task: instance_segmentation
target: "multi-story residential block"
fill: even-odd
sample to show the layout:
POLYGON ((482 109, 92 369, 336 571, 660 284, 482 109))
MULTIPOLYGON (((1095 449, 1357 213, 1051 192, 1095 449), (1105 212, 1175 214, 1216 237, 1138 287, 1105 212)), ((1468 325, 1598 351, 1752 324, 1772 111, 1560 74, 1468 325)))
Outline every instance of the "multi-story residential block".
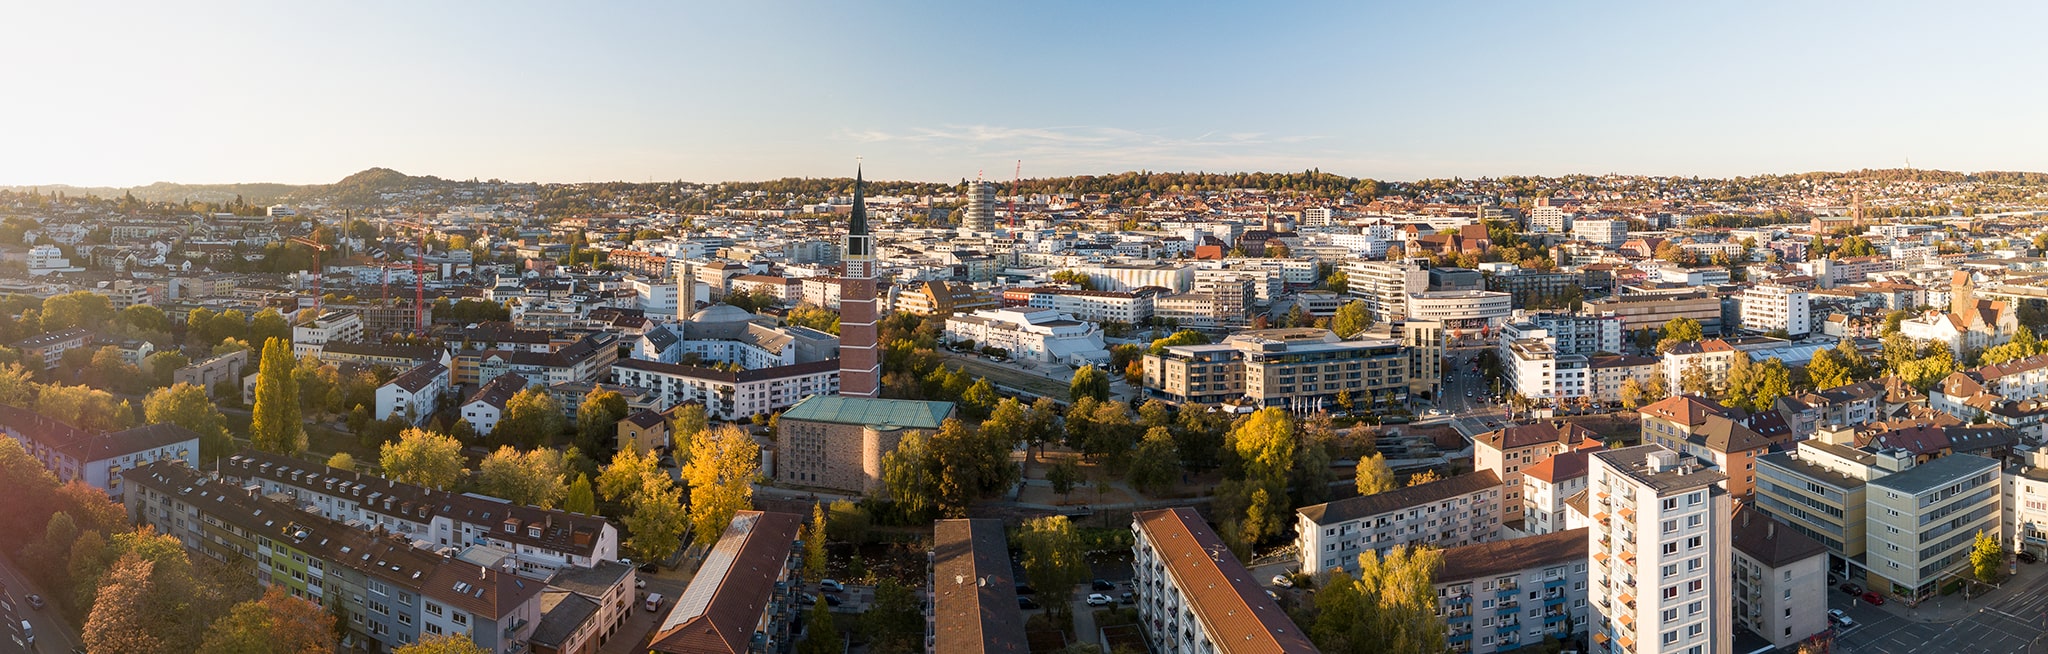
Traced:
POLYGON ((1036 309, 1049 309, 1083 321, 1135 324, 1143 323, 1153 318, 1155 293, 1147 291, 1131 292, 1091 291, 1051 288, 1025 289, 1025 305, 1036 309))
POLYGON ((2028 447, 2016 453, 2016 461, 2006 468, 2002 477, 2003 487, 2003 532, 2006 537, 2004 545, 2014 552, 2029 552, 2036 556, 2048 555, 2048 448, 2028 447))
POLYGON ((1377 322, 1390 322, 1407 317, 1407 302, 1411 294, 1429 291, 1429 265, 1426 260, 1388 261, 1360 261, 1346 262, 1344 269, 1349 280, 1347 292, 1365 302, 1377 322))
POLYGON ((1770 641, 1773 646, 1788 651, 1796 649, 1798 644, 1828 629, 1828 550, 1821 544, 1753 509, 1739 508, 1733 517, 1731 540, 1734 581, 1734 615, 1736 623, 1770 641))
POLYGON ((1567 501, 1586 490, 1587 451, 1580 450, 1553 455, 1520 471, 1523 531, 1533 534, 1547 534, 1584 527, 1574 519, 1567 501))
POLYGON ((1390 328, 1391 333, 1399 336, 1402 345, 1409 355, 1408 379, 1411 397, 1435 398, 1444 380, 1444 363, 1447 344, 1452 336, 1462 334, 1462 330, 1450 330, 1440 321, 1409 319, 1394 324, 1390 328))
POLYGON ((1700 392, 1716 392, 1726 387, 1729 372, 1738 359, 1747 359, 1748 355, 1723 339, 1713 338, 1699 342, 1677 344, 1663 353, 1661 367, 1666 389, 1673 393, 1700 392))
POLYGON ((413 346, 339 342, 329 342, 322 346, 317 358, 326 363, 342 364, 351 363, 367 367, 383 367, 399 370, 410 369, 431 361, 437 361, 449 366, 454 360, 446 351, 430 346, 413 346))
POLYGON ((1629 294, 1589 301, 1584 304, 1584 313, 1615 316, 1623 320, 1623 331, 1628 333, 1660 328, 1672 318, 1688 318, 1699 322, 1705 334, 1713 335, 1722 333, 1722 307, 1719 299, 1708 293, 1691 292, 1665 295, 1629 294))
POLYGON ((1720 485, 1727 477, 1656 444, 1594 452, 1589 459, 1589 510, 1593 512, 1588 538, 1591 560, 1589 601, 1595 613, 1589 617, 1594 652, 1608 653, 1730 654, 1734 637, 1731 585, 1730 498, 1720 485))
POLYGON ((1510 425, 1498 430, 1483 433, 1473 438, 1475 470, 1493 472, 1503 483, 1502 521, 1509 522, 1521 520, 1525 503, 1523 493, 1523 472, 1557 455, 1584 447, 1598 446, 1599 440, 1596 433, 1579 425, 1558 420, 1522 425, 1510 425))
POLYGON ((1003 348, 1015 359, 1072 365, 1105 364, 1110 360, 1099 325, 1074 319, 1051 309, 992 309, 947 317, 944 337, 953 342, 972 341, 978 346, 1003 348))
POLYGON ((263 494, 284 494, 295 506, 337 521, 352 522, 364 529, 379 528, 437 548, 487 545, 507 556, 507 570, 529 578, 544 579, 565 568, 589 568, 605 561, 618 561, 619 531, 603 517, 512 504, 495 498, 426 488, 350 470, 343 470, 267 453, 247 450, 217 462, 219 477, 242 488, 257 486, 263 494))
POLYGON ((18 440, 25 451, 40 462, 61 482, 79 481, 104 491, 112 498, 120 501, 124 492, 123 481, 128 471, 145 464, 162 460, 178 460, 192 466, 198 465, 200 435, 174 424, 164 423, 111 432, 94 432, 81 429, 31 410, 0 404, 0 434, 18 440))
POLYGON ((1522 339, 1515 341, 1506 341, 1501 344, 1501 360, 1505 365, 1504 377, 1509 389, 1529 398, 1558 404, 1586 397, 1591 389, 1590 357, 1578 354, 1562 354, 1555 351, 1547 341, 1538 339, 1522 339))
POLYGON ((1630 355, 1592 356, 1588 361, 1590 383, 1586 396, 1594 402, 1613 403, 1624 401, 1623 390, 1631 380, 1641 389, 1649 389, 1663 382, 1659 374, 1659 360, 1653 357, 1630 355))
POLYGON ((530 383, 546 386, 567 382, 585 382, 600 381, 609 374, 613 363, 618 360, 619 335, 605 332, 588 334, 570 345, 545 353, 520 350, 495 350, 480 353, 477 365, 478 375, 484 380, 508 373, 515 373, 527 378, 530 383))
POLYGON ((792 513, 739 511, 708 554, 690 586, 647 637, 647 651, 666 654, 747 654, 785 651, 796 634, 793 629, 795 615, 807 606, 800 600, 802 582, 800 544, 802 518, 792 513))
POLYGON ((1316 574, 1337 568, 1356 573, 1359 554, 1370 551, 1383 556, 1396 546, 1426 545, 1443 548, 1495 540, 1501 532, 1504 492, 1501 478, 1489 469, 1367 496, 1349 498, 1297 509, 1297 544, 1303 574, 1316 574))
POLYGON ((1016 578, 1007 547, 1003 523, 994 519, 938 520, 934 525, 934 543, 930 579, 932 599, 932 630, 931 651, 994 654, 1015 654, 1029 651, 1022 614, 1017 611, 1016 578))
POLYGON ((250 351, 239 349, 181 367, 173 373, 173 383, 184 383, 196 385, 206 390, 210 395, 214 393, 215 386, 223 382, 235 382, 239 384, 242 369, 248 365, 250 351))
POLYGON ((1435 577, 1438 613, 1446 622, 1446 642, 1453 653, 1485 654, 1540 643, 1548 636, 1566 640, 1587 630, 1588 530, 1584 527, 1541 535, 1448 548, 1442 551, 1443 562, 1435 577))
POLYGON ((736 420, 767 414, 792 406, 812 395, 836 393, 839 389, 840 361, 836 359, 735 371, 631 359, 621 360, 611 367, 611 383, 645 389, 653 395, 652 408, 665 411, 686 403, 704 404, 707 416, 722 420, 736 420))
POLYGON ((1339 406, 1341 397, 1358 406, 1391 407, 1407 401, 1409 356, 1395 339, 1342 341, 1326 329, 1297 328, 1241 331, 1216 344, 1168 347, 1159 354, 1146 354, 1142 359, 1146 394, 1174 403, 1215 404, 1246 399, 1260 406, 1308 409, 1339 406))
POLYGON ((1938 458, 1871 479, 1865 496, 1868 504, 1866 533, 1870 538, 1866 553, 1870 576, 1867 588, 1917 601, 1934 595, 1943 581, 1968 567, 1974 539, 1980 531, 1998 535, 2002 527, 2002 482, 1999 461, 1965 453, 1938 458))
POLYGON ((136 491, 123 501, 131 519, 177 539, 194 554, 250 571, 262 585, 282 588, 294 596, 333 608, 345 617, 337 623, 349 640, 385 652, 432 635, 461 634, 493 654, 524 652, 541 619, 540 597, 545 585, 538 580, 527 581, 495 566, 445 557, 332 518, 269 499, 230 480, 214 478, 178 462, 157 462, 134 470, 136 491))
POLYGON ((2038 443, 2048 440, 2048 353, 1953 373, 1944 379, 1939 387, 1928 394, 1930 407, 1966 422, 1977 422, 1979 418, 2013 429, 2030 441, 2038 443))
POLYGON ((376 389, 376 404, 374 418, 379 419, 399 418, 416 425, 424 422, 438 411, 441 397, 449 391, 448 381, 450 376, 447 367, 438 362, 428 362, 399 375, 376 389))
POLYGON ((1553 302, 1561 300, 1575 292, 1583 294, 1585 283, 1584 274, 1576 272, 1548 271, 1515 268, 1487 277, 1485 290, 1510 294, 1514 307, 1526 307, 1548 301, 1553 302))
POLYGON ((603 562, 590 568, 564 568, 549 579, 541 601, 543 615, 534 632, 533 644, 537 654, 570 654, 592 652, 616 636, 635 614, 637 570, 626 562, 603 562))
POLYGON ((460 406, 461 417, 480 435, 489 435, 503 415, 511 398, 529 386, 529 381, 523 376, 508 372, 488 380, 460 406))
POLYGON ((1553 204, 1547 198, 1539 200, 1537 206, 1532 208, 1528 218, 1528 227, 1531 232, 1544 233, 1565 233, 1573 230, 1573 219, 1570 213, 1565 212, 1562 204, 1553 204))
POLYGON ((671 442, 667 418, 663 414, 647 409, 642 409, 633 412, 621 419, 616 426, 616 449, 621 452, 630 450, 643 454, 662 448, 671 447, 671 442))
POLYGON ((1878 420, 1887 392, 1883 382, 1875 379, 1851 384, 1781 397, 1774 405, 1774 409, 1786 418, 1787 425, 1798 438, 1812 436, 1822 427, 1830 425, 1859 425, 1878 420))
POLYGON ((915 432, 935 433, 943 422, 954 415, 955 404, 948 402, 842 397, 827 393, 809 396, 779 415, 774 476, 780 482, 864 494, 882 493, 882 460, 908 435, 915 432))
POLYGON ((37 335, 14 343, 10 346, 19 353, 23 363, 29 366, 39 366, 43 369, 55 368, 61 361, 63 355, 68 351, 89 346, 93 341, 91 332, 81 328, 71 328, 65 330, 37 335))
POLYGON ((1627 221, 1616 219, 1591 219, 1574 221, 1571 230, 1574 238, 1608 248, 1617 248, 1627 240, 1627 221))
POLYGON ((293 354, 295 358, 318 357, 324 345, 331 342, 357 343, 362 341, 365 332, 363 320, 358 313, 344 311, 329 311, 308 322, 293 326, 292 338, 293 354))
POLYGON ((1618 353, 1622 351, 1623 339, 1623 320, 1613 316, 1547 313, 1521 313, 1499 326, 1503 342, 1526 339, 1540 339, 1549 343, 1553 350, 1561 354, 1573 354, 1618 353))
POLYGON ((996 301, 967 283, 938 280, 928 280, 909 284, 900 284, 890 288, 891 308, 897 312, 925 315, 945 316, 960 313, 967 313, 995 307, 996 301))
POLYGON ((1698 459, 1722 471, 1727 477, 1724 487, 1735 498, 1747 498, 1754 486, 1754 463, 1756 458, 1770 451, 1775 441, 1739 421, 1738 416, 1714 403, 1692 395, 1678 395, 1640 408, 1643 443, 1658 445, 1698 459))
POLYGON ((1166 654, 1278 654, 1314 652, 1318 650, 1236 558, 1222 540, 1192 508, 1172 508, 1133 513, 1133 585, 1141 625, 1149 632, 1151 642, 1166 654))
POLYGON ((1781 330, 1796 338, 1803 337, 1811 333, 1810 301, 1806 291, 1795 287, 1773 284, 1759 284, 1744 290, 1739 298, 1742 329, 1756 332, 1768 332, 1781 330))

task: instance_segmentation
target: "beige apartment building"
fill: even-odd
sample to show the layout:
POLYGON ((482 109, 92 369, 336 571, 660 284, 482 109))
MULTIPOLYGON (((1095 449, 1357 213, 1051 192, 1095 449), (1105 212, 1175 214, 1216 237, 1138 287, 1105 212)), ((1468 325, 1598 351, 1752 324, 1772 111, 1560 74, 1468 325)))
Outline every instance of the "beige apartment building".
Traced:
POLYGON ((1328 330, 1309 328, 1246 330, 1215 344, 1176 346, 1143 357, 1145 394, 1174 403, 1203 404, 1246 402, 1258 406, 1310 410, 1337 408, 1345 398, 1355 407, 1391 407, 1406 403, 1409 391, 1409 354, 1398 339, 1341 340, 1328 330))

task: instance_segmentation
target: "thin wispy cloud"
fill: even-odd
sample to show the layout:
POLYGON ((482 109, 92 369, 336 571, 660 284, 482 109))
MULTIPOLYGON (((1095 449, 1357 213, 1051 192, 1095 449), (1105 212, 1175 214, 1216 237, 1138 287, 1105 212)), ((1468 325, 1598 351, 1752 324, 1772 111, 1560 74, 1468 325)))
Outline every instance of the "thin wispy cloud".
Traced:
POLYGON ((947 160, 1022 159, 1034 162, 1034 167, 1060 169, 1194 168, 1224 170, 1281 169, 1315 165, 1310 159, 1327 161, 1331 152, 1304 155, 1297 146, 1321 140, 1321 136, 1300 134, 1276 135, 1263 132, 1231 132, 1213 130, 1190 136, 1103 126, 1018 127, 980 124, 920 127, 897 130, 870 129, 841 131, 835 138, 844 141, 900 147, 924 156, 947 160))

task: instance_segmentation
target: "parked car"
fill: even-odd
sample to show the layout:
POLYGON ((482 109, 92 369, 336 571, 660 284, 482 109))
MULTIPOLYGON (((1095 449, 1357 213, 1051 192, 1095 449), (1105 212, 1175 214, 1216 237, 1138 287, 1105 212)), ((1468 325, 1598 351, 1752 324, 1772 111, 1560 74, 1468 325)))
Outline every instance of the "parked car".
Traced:
POLYGON ((1270 581, 1272 585, 1281 588, 1286 588, 1291 589, 1294 585, 1292 581, 1285 575, 1274 575, 1270 581))
POLYGON ((1036 590, 1027 584, 1018 584, 1014 586, 1016 594, 1022 596, 1035 594, 1036 590))
POLYGON ((2032 564, 2039 562, 2039 557, 2031 551, 2023 550, 2017 554, 2018 560, 2023 563, 2032 564))
POLYGON ((827 593, 824 597, 825 601, 828 606, 835 607, 840 606, 843 602, 835 595, 827 593))
POLYGON ((827 593, 838 593, 844 591, 844 586, 836 580, 827 578, 820 580, 819 585, 822 590, 827 593))
POLYGON ((659 571, 658 565, 653 562, 649 562, 638 566, 638 572, 646 574, 657 574, 659 571))
POLYGON ((646 611, 655 612, 661 609, 664 597, 659 593, 652 593, 647 596, 644 603, 646 611))
POLYGON ((1129 604, 1135 604, 1135 597, 1133 592, 1127 592, 1120 593, 1119 598, 1120 603, 1128 605, 1129 604))
POLYGON ((1107 595, 1096 593, 1091 593, 1086 600, 1087 605, 1092 606, 1107 606, 1113 604, 1114 600, 1107 595))
POLYGON ((1028 610, 1041 608, 1035 601, 1028 597, 1019 597, 1018 600, 1019 608, 1028 610))
POLYGON ((1116 587, 1114 583, 1100 578, 1092 580, 1092 590, 1105 591, 1114 590, 1116 587))
POLYGON ((39 610, 45 608, 46 604, 43 598, 38 594, 29 594, 25 597, 32 609, 39 610))
POLYGON ((1841 609, 1831 609, 1829 613, 1831 620, 1840 627, 1846 628, 1854 625, 1854 621, 1841 609))
POLYGON ((1840 591, 1853 595, 1860 594, 1863 590, 1861 587, 1853 583, 1844 583, 1839 586, 1840 591))
POLYGON ((1861 595, 1861 599, 1865 602, 1874 605, 1883 605, 1885 601, 1884 597, 1875 591, 1866 591, 1861 595))

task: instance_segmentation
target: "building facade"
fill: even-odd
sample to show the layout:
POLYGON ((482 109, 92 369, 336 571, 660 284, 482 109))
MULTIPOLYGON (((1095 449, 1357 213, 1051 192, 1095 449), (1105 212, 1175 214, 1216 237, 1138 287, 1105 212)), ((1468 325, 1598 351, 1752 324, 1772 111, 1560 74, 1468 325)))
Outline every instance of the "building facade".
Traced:
POLYGON ((1504 493, 1501 479, 1490 470, 1481 471, 1367 496, 1349 498, 1297 509, 1297 544, 1303 574, 1315 575, 1335 568, 1356 574, 1359 555, 1369 551, 1382 556, 1395 547, 1421 545, 1446 548, 1494 540, 1500 536, 1504 493))
POLYGON ((1163 654, 1270 654, 1307 653, 1319 651, 1257 583, 1218 536, 1192 508, 1171 508, 1133 513, 1133 583, 1140 623, 1163 654))
POLYGON ((1734 651, 1731 580, 1733 569, 1729 529, 1730 497, 1719 486, 1725 475, 1683 459, 1678 453, 1654 444, 1596 452, 1589 458, 1589 509, 1593 514, 1588 536, 1592 565, 1589 574, 1593 651, 1602 653, 1729 654, 1734 651))
POLYGON ((954 412, 954 403, 944 402, 845 397, 823 394, 807 397, 779 416, 774 478, 783 483, 864 494, 884 493, 882 461, 911 432, 935 433, 954 412))
POLYGON ((1587 622, 1587 529, 1580 528, 1537 536, 1454 547, 1442 550, 1443 563, 1436 576, 1437 611, 1446 623, 1446 642, 1453 653, 1485 654, 1542 643, 1547 636, 1567 641, 1575 634, 1585 633, 1587 622))

